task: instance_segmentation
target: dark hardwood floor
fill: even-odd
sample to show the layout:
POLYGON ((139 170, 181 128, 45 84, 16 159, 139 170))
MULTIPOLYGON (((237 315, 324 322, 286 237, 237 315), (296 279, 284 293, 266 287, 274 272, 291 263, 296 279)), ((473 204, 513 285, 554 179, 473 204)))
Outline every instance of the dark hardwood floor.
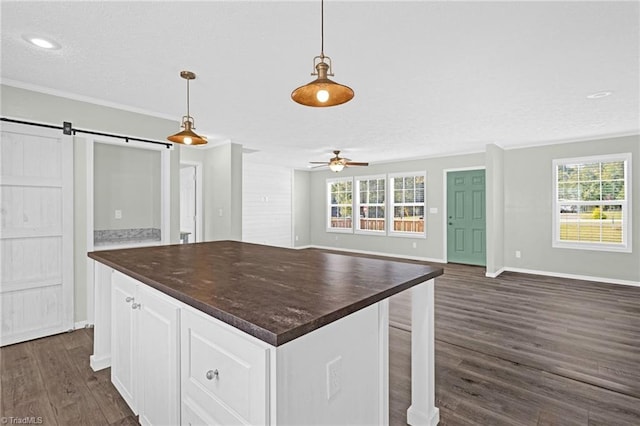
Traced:
MULTIPOLYGON (((634 287, 506 272, 494 279, 485 277, 483 267, 447 264, 444 275, 436 279, 436 404, 441 410, 441 424, 480 425, 640 425, 640 288, 634 287)), ((410 314, 410 294, 406 292, 393 297, 390 304, 392 363, 397 364, 393 357, 407 356, 397 349, 410 344, 410 314)), ((395 419, 402 424, 401 407, 395 419)), ((405 366, 401 376, 406 375, 409 367, 405 366)))
MULTIPOLYGON (((436 404, 441 410, 441 425, 640 425, 640 288, 510 273, 506 273, 495 279, 485 278, 483 268, 446 264, 445 273, 436 283, 436 404)), ((88 365, 92 349, 92 330, 86 329, 0 348, 0 418, 42 417, 43 425, 137 425, 136 419, 110 382, 109 369, 94 373, 88 365)), ((408 294, 395 296, 391 301, 390 358, 390 425, 406 424, 406 412, 410 399, 410 301, 408 294)))

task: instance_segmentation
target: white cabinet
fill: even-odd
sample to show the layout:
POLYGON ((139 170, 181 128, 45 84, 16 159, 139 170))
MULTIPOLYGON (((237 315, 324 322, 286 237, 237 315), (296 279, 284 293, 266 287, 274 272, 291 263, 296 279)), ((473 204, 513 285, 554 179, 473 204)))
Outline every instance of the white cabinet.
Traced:
POLYGON ((213 318, 205 315, 190 308, 182 309, 181 355, 182 399, 182 425, 225 425, 268 424, 268 370, 269 351, 268 345, 213 318))
POLYGON ((180 420, 179 410, 180 406, 179 377, 179 321, 180 309, 178 303, 167 296, 133 279, 118 272, 114 272, 112 282, 112 382, 135 413, 139 414, 139 422, 144 425, 177 425, 180 420))
MULTIPOLYGON (((101 298, 95 300, 108 308, 98 310, 96 317, 104 321, 96 329, 94 361, 102 366, 111 361, 113 383, 143 425, 321 425, 388 424, 388 302, 384 300, 348 315, 281 345, 273 346, 121 273, 105 269, 97 274, 101 298), (110 340, 101 331, 103 324, 111 324, 110 340)), ((433 281, 413 287, 414 306, 427 308, 413 310, 412 360, 413 382, 419 377, 420 387, 412 386, 412 406, 408 412, 409 424, 437 424, 438 412, 433 400, 433 342, 433 286, 433 281)))
POLYGON ((136 368, 136 340, 137 330, 133 306, 136 290, 136 282, 128 277, 113 271, 111 297, 112 339, 111 380, 116 388, 133 411, 137 413, 136 395, 134 375, 136 368))

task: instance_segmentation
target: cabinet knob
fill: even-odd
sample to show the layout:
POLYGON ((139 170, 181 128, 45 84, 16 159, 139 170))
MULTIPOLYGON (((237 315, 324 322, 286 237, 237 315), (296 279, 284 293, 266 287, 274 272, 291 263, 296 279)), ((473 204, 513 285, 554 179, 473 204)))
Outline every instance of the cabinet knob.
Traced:
POLYGON ((218 379, 219 377, 219 373, 217 369, 215 370, 210 370, 206 372, 206 378, 209 380, 211 380, 215 378, 218 379))
POLYGON ((140 307, 141 305, 138 303, 133 303, 131 307, 131 308, 135 310, 136 309, 140 307))
POLYGON ((130 302, 134 301, 134 297, 128 296, 130 297, 126 297, 125 302, 129 303, 130 302))

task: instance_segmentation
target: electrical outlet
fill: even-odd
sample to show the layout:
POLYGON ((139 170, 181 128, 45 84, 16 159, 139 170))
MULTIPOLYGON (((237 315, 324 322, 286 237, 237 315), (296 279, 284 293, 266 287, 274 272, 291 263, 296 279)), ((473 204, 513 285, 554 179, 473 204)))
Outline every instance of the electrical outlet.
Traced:
POLYGON ((122 210, 115 210, 115 219, 122 219, 122 210))
POLYGON ((517 258, 521 258, 521 251, 517 250, 515 252, 515 257, 517 258))
POLYGON ((326 364, 327 376, 327 399, 331 399, 333 397, 341 390, 342 372, 342 360, 341 356, 340 356, 330 362, 326 364))

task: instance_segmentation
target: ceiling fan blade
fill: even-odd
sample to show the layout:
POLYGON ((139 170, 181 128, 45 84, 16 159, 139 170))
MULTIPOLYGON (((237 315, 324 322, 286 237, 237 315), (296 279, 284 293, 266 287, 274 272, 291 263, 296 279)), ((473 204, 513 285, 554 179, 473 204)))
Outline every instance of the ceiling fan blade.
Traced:
POLYGON ((329 164, 325 161, 319 162, 315 161, 317 162, 308 162, 311 164, 320 164, 327 165, 329 164))
POLYGON ((319 165, 310 167, 310 169, 314 169, 328 166, 328 164, 321 164, 323 165, 319 165))
POLYGON ((367 162, 348 162, 344 165, 349 166, 367 166, 370 164, 367 162))

